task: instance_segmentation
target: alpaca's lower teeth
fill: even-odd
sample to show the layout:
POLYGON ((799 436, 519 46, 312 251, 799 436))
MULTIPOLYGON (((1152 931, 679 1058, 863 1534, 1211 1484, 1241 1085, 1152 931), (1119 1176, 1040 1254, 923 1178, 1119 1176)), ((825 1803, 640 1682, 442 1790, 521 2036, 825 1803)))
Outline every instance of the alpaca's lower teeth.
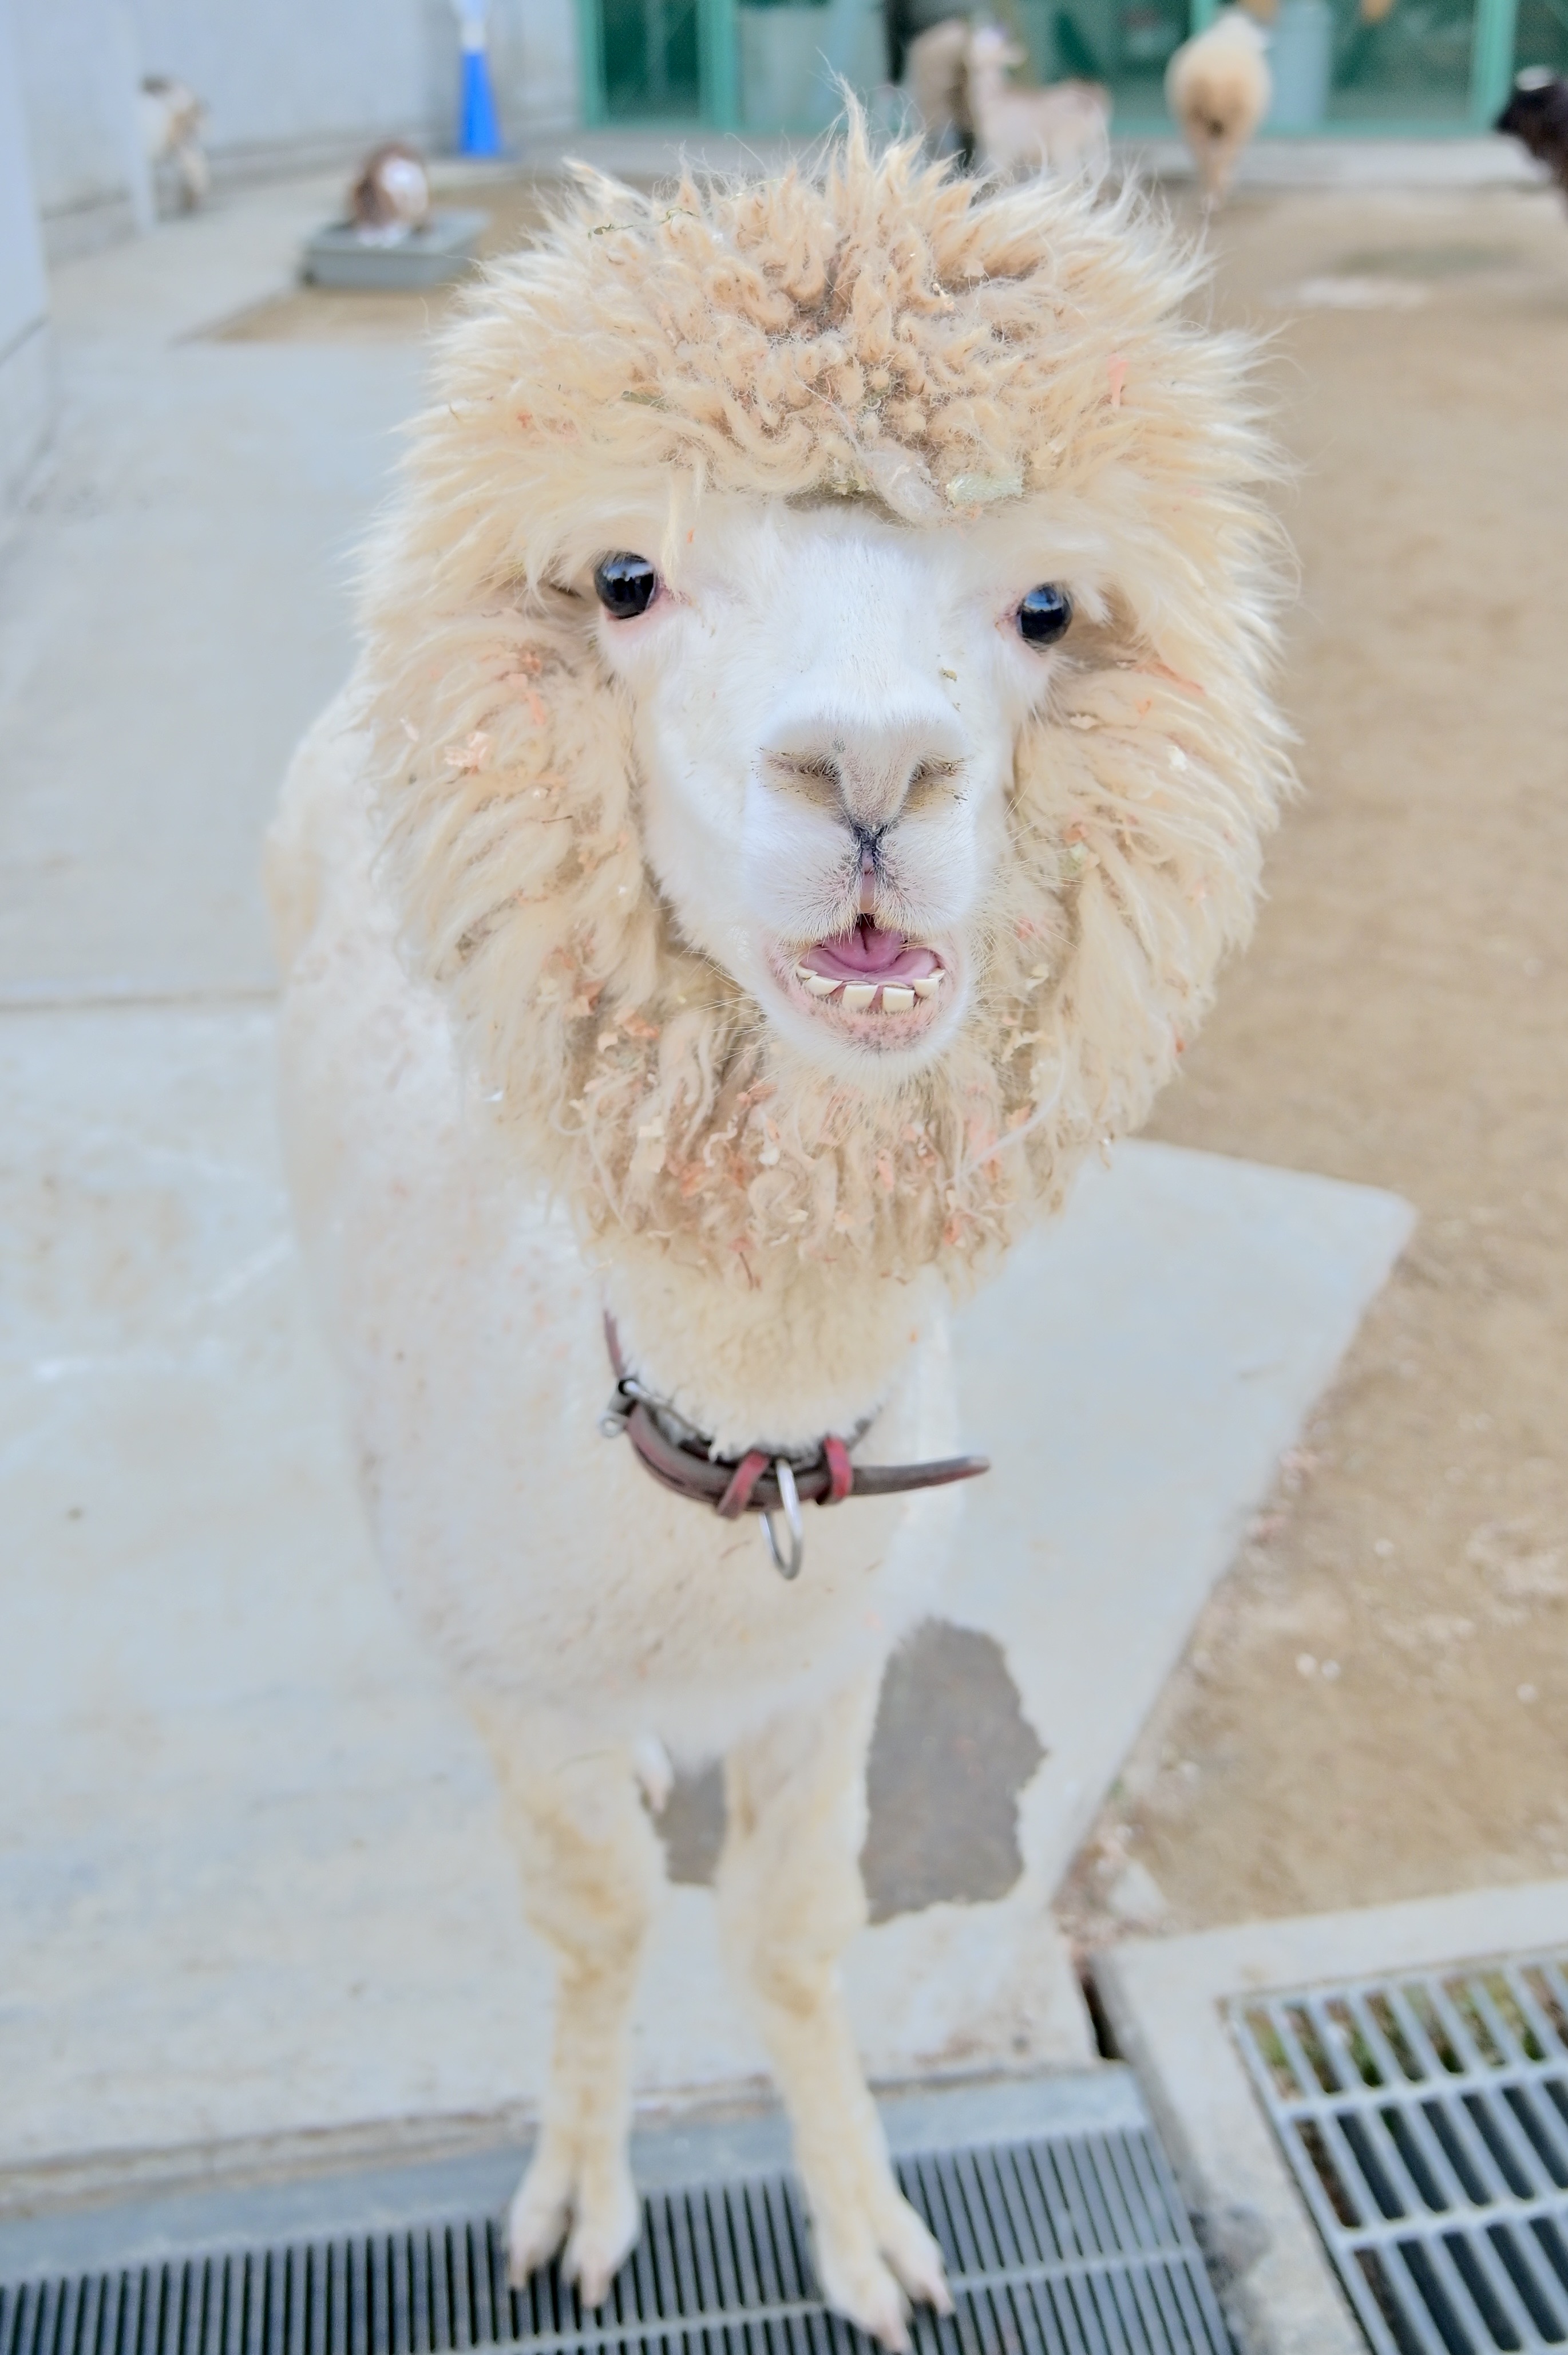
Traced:
POLYGON ((903 1014, 913 1010, 917 1000, 928 1000, 937 995, 947 974, 940 966, 931 975, 915 978, 906 984, 845 983, 818 973, 802 962, 795 964, 795 976, 809 994, 821 1002, 837 996, 844 1011, 858 1013, 875 1010, 886 1014, 903 1014))

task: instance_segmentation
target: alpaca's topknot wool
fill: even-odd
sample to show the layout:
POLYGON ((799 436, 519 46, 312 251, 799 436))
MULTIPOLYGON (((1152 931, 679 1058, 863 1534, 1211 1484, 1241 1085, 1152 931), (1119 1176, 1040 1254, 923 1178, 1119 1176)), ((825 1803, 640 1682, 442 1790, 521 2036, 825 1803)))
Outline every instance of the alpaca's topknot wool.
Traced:
MULTIPOLYGON (((611 454, 620 464, 688 466, 711 487, 793 495, 815 487, 874 494, 914 520, 1053 479, 1063 457, 1039 428, 1085 368, 1106 376, 1121 343, 1150 326, 1174 290, 1151 287, 1137 250, 1125 250, 1127 213, 1101 215, 1095 235, 1081 206, 1061 208, 1076 233, 1056 241, 1040 233, 1054 207, 1014 198, 977 202, 971 185, 920 164, 907 148, 873 161, 858 124, 817 180, 794 166, 777 180, 703 188, 689 178, 666 197, 641 197, 599 176, 587 177, 541 248, 493 273, 475 322, 450 345, 467 398, 511 404, 504 426, 539 439, 553 471, 561 442, 611 454), (508 318, 527 325, 532 351, 514 350, 507 367, 488 327, 508 318)), ((1098 454, 1126 437, 1107 403, 1098 454)))
POLYGON ((889 1272, 967 1262, 1060 1194, 1084 1149, 1139 1120, 1206 1006, 1217 962, 1249 929, 1260 846, 1287 774, 1268 688, 1277 538, 1260 494, 1271 463, 1251 411, 1246 346, 1186 314, 1201 269, 1144 203, 1042 182, 990 189, 930 168, 908 147, 874 154, 858 119, 813 169, 644 196, 585 173, 535 246, 492 269, 440 348, 436 399, 415 430, 403 500, 368 568, 366 682, 391 880, 413 964, 447 995, 475 1067, 526 1158, 601 1235, 630 1231, 751 1279, 761 1253, 822 1259, 848 1251, 889 1272), (628 517, 646 517, 650 556, 675 552, 711 493, 768 498, 864 497, 913 528, 940 531, 1004 501, 1086 517, 1112 553, 1097 618, 1066 642, 1051 702, 1019 739, 1010 810, 1011 848, 983 917, 974 1011, 940 1064, 875 1104, 799 1071, 736 984, 680 944, 642 857, 629 709, 597 652, 585 573, 628 517))

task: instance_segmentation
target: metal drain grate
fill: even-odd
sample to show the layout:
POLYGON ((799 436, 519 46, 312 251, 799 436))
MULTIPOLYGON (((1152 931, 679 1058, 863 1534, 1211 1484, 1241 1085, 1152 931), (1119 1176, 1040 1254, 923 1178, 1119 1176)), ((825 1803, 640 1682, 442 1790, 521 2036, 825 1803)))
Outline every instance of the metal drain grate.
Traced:
MULTIPOLYGON (((431 2355, 493 2345, 538 2350, 614 2350, 614 2355, 822 2355, 869 2344, 821 2307, 812 2286, 802 2211, 791 2182, 774 2177, 655 2194, 645 2202, 643 2236, 601 2310, 587 2317, 552 2268, 519 2294, 507 2288, 499 2226, 490 2219, 200 2257, 0 2288, 0 2355, 431 2355)), ((913 2338, 925 2355, 1228 2355, 1228 2343, 1190 2225, 1160 2150, 1149 2132, 1132 2129, 1048 2137, 901 2159, 899 2180, 942 2244, 958 2309, 950 2321, 919 2311, 913 2338)))
POLYGON ((1471 2355, 1568 2347, 1568 1956, 1510 1961, 1232 2001, 1228 2014, 1243 2054, 1366 2335, 1379 2355, 1471 2355))

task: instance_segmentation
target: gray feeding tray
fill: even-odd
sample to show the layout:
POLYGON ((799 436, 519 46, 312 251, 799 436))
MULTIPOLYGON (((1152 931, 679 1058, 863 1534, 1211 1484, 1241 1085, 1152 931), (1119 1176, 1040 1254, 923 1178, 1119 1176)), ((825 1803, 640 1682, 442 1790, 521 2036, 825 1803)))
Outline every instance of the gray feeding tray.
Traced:
POLYGON ((389 291, 435 286, 462 276, 473 259, 477 240, 490 220, 489 213, 475 208, 435 211, 427 224, 396 243, 379 243, 363 239, 351 223, 338 222, 316 231, 305 243, 302 273, 308 282, 326 288, 389 291))

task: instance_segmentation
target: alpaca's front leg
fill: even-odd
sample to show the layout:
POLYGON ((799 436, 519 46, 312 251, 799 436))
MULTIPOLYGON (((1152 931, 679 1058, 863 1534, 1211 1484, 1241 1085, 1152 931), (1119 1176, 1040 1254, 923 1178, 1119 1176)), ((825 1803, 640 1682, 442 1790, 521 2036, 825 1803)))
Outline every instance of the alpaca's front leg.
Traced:
POLYGON ((658 1842, 640 1800, 630 1753, 614 1749, 546 1772, 531 1764, 508 1742, 505 1723, 486 1714, 480 1720, 495 1760, 508 1826, 522 1861, 524 1910, 556 1957, 556 2009, 550 2075, 538 2143, 508 2214, 509 2277, 518 2286, 567 2240, 563 2269, 588 2307, 599 2307, 638 2234, 640 2210, 626 2155, 630 2113, 630 2026, 637 1968, 662 1871, 658 1842))
POLYGON ((876 1696, 874 1680, 841 1694, 822 1709, 785 1716, 728 1755, 726 1770, 728 1828, 718 1883, 726 1949, 747 1986, 791 2121, 797 2159, 810 2210, 818 2267, 829 2301, 891 2348, 906 2347, 907 2296, 951 2312, 939 2252, 927 2229, 895 2188, 881 2128, 852 2041, 837 1970, 840 1951, 866 1917, 858 1860, 865 1828, 864 1773, 876 1696))

